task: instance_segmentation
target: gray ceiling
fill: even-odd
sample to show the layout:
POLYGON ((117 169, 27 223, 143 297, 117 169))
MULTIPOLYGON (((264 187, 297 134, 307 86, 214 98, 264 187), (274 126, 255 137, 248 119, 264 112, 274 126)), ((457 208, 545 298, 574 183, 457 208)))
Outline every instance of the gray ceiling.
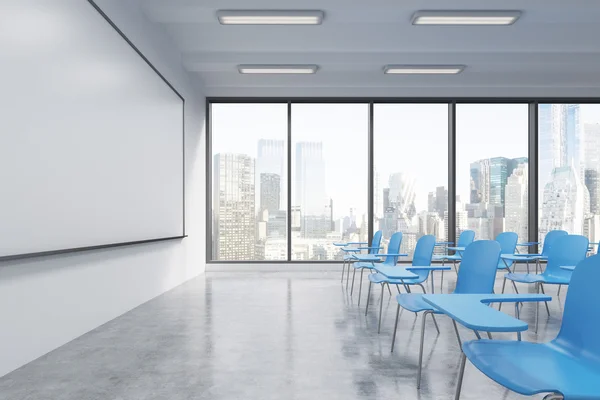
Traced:
POLYGON ((207 96, 532 96, 571 96, 600 97, 600 0, 488 0, 430 0, 426 2, 410 0, 139 0, 147 18, 163 27, 181 53, 184 66, 192 75, 207 96), (486 9, 523 10, 523 15, 515 25, 506 27, 488 27, 476 26, 454 27, 416 26, 410 25, 410 17, 415 11, 423 9, 481 10, 486 9), (215 16, 217 9, 320 9, 326 13, 321 26, 224 26, 219 24, 215 16), (463 64, 468 66, 462 74, 445 76, 398 76, 384 75, 381 68, 386 64, 463 64), (321 67, 316 75, 240 75, 235 67, 239 64, 316 64, 321 67))

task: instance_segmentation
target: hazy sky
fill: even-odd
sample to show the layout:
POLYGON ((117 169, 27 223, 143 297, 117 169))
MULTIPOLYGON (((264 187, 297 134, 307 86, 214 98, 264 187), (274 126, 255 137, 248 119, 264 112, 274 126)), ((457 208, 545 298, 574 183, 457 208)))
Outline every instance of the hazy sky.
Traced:
MULTIPOLYGON (((427 208, 427 192, 434 191, 436 186, 447 186, 447 104, 375 104, 374 109, 374 166, 380 177, 380 189, 386 188, 390 172, 404 172, 415 177, 416 206, 418 212, 427 208)), ((294 143, 300 141, 323 141, 327 195, 333 198, 336 217, 346 215, 349 208, 356 208, 359 215, 367 212, 367 198, 368 104, 294 104, 292 108, 292 136, 294 143)), ((494 157, 527 157, 528 109, 527 104, 457 104, 456 127, 457 131, 456 144, 457 192, 463 200, 468 200, 470 163, 480 159, 494 157)), ((262 138, 283 140, 287 139, 287 104, 213 104, 211 117, 213 152, 241 153, 256 157, 258 140, 262 138)), ((600 122, 600 105, 581 105, 581 122, 600 122)))

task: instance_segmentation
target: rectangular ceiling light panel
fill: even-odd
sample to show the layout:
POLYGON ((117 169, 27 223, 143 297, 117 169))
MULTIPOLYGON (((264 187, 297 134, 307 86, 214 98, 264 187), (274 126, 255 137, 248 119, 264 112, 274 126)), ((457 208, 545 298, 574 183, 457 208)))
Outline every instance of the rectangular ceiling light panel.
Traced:
POLYGON ((238 65, 238 71, 242 74, 313 74, 317 72, 318 66, 316 65, 238 65))
POLYGON ((317 25, 322 23, 324 11, 316 10, 235 10, 220 10, 216 12, 220 24, 227 25, 231 24, 236 25, 317 25))
POLYGON ((388 65, 384 67, 384 73, 387 74, 457 74, 463 71, 465 67, 464 65, 388 65))
POLYGON ((456 11, 418 11, 412 16, 412 25, 513 25, 521 15, 521 11, 456 11))

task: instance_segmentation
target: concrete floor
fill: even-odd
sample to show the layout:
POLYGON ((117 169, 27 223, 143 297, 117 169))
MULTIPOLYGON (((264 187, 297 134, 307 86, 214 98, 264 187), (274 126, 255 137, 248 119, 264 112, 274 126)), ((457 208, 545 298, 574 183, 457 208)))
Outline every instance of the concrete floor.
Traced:
MULTIPOLYGON (((402 314, 394 353, 389 353, 396 305, 385 292, 383 331, 377 335, 377 307, 371 307, 368 317, 364 315, 364 291, 360 311, 356 304, 356 294, 351 298, 340 282, 338 273, 210 273, 193 280, 135 309, 0 379, 0 398, 4 400, 36 399, 84 400, 89 399, 136 400, 163 399, 167 400, 202 399, 220 400, 317 399, 452 399, 458 372, 459 352, 451 322, 442 316, 438 317, 441 333, 438 337, 430 319, 427 325, 422 389, 417 392, 416 385, 420 319, 407 312, 402 314)), ((527 398, 505 391, 468 364, 465 376, 462 399, 518 399, 527 398)), ((560 302, 550 302, 551 318, 547 319, 543 305, 540 309, 540 334, 526 333, 523 340, 550 340, 558 330, 564 295, 564 291, 560 302)), ((532 324, 534 305, 525 305, 521 317, 532 324)), ((444 292, 454 289, 454 272, 446 274, 444 292)), ((474 338, 473 333, 461 328, 463 339, 474 338)), ((371 296, 375 304, 380 293, 377 289, 371 296)), ((497 338, 514 338, 513 334, 497 338)))

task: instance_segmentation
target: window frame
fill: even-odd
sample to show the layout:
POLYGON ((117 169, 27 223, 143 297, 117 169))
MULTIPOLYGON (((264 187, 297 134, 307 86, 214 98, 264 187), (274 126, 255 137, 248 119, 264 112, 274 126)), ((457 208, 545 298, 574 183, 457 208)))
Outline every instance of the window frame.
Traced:
MULTIPOLYGON (((552 97, 548 98, 524 97, 519 98, 451 97, 418 98, 410 97, 389 98, 365 97, 355 98, 341 97, 207 97, 205 104, 206 128, 205 157, 206 179, 205 190, 206 212, 206 237, 205 244, 207 264, 338 264, 340 261, 291 261, 291 240, 288 239, 287 260, 267 260, 263 261, 247 260, 212 260, 212 155, 212 144, 211 105, 221 103, 287 103, 288 116, 287 147, 287 166, 288 182, 291 182, 292 135, 291 112, 292 103, 369 103, 368 140, 368 201, 367 208, 369 216, 369 238, 373 236, 374 188, 374 142, 374 104, 405 103, 417 104, 422 103, 447 104, 448 108, 448 203, 448 241, 455 241, 456 215, 456 177, 456 105, 461 103, 482 104, 510 104, 519 103, 528 105, 528 208, 528 241, 537 242, 539 226, 538 209, 538 141, 538 105, 552 103, 585 104, 600 104, 600 98, 582 98, 552 97)), ((288 212, 287 237, 291 238, 291 213, 288 212)), ((287 191, 288 210, 291 205, 291 185, 288 184, 287 191)), ((402 263, 410 263, 401 259, 402 263)))

